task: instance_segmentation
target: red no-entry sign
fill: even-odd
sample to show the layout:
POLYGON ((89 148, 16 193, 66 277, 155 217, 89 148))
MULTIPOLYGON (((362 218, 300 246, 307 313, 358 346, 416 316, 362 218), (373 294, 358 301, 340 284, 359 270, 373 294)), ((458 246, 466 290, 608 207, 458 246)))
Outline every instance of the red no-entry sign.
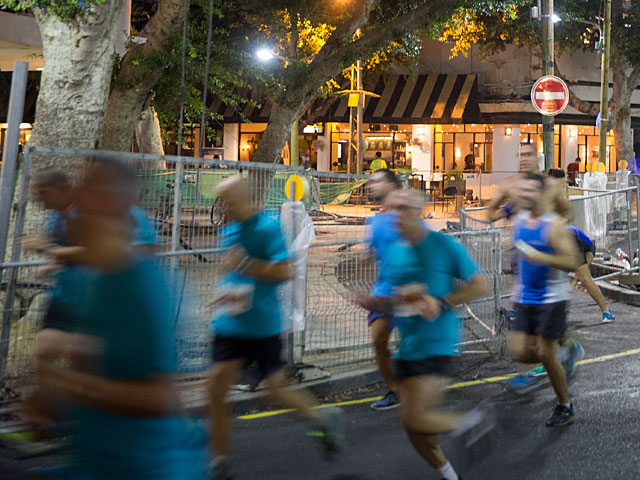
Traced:
POLYGON ((547 116, 555 116, 562 112, 567 106, 569 99, 569 91, 567 86, 563 80, 556 76, 548 75, 539 78, 532 88, 531 94, 531 98, 533 105, 538 112, 547 116))

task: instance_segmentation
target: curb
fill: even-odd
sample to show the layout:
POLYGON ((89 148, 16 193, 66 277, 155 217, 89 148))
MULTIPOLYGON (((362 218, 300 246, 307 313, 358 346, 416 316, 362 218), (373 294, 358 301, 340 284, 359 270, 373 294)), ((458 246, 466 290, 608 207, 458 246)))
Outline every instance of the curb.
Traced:
POLYGON ((615 301, 634 306, 640 306, 640 292, 638 292, 603 281, 596 281, 596 283, 601 290, 604 296, 615 301))
MULTIPOLYGON (((377 366, 350 372, 340 373, 321 379, 292 385, 288 388, 297 389, 306 388, 317 398, 340 393, 350 390, 361 388, 383 381, 377 366)), ((230 404, 233 415, 242 414, 252 410, 263 409, 267 404, 265 390, 256 392, 241 392, 230 394, 226 402, 230 404)), ((187 413, 194 417, 204 417, 206 413, 207 402, 203 400, 186 406, 187 413)))

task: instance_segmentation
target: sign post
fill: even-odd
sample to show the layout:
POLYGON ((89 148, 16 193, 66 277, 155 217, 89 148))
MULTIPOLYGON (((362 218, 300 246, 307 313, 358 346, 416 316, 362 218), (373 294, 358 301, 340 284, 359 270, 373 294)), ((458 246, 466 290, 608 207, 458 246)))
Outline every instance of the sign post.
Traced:
POLYGON ((544 130, 543 130, 545 157, 545 170, 555 167, 555 137, 554 116, 562 112, 568 104, 569 98, 569 91, 567 86, 562 79, 553 75, 545 75, 537 80, 532 89, 531 94, 531 100, 535 109, 544 116, 543 118, 544 130))
POLYGON ((537 111, 543 115, 548 116, 555 116, 563 112, 569 101, 569 91, 567 86, 563 80, 556 76, 548 75, 538 79, 532 88, 531 95, 532 104, 537 111))

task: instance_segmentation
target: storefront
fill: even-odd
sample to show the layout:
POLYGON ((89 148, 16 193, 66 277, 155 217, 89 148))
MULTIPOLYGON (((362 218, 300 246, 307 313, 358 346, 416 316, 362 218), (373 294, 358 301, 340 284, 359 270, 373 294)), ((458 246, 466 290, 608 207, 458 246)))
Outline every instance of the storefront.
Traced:
MULTIPOLYGON (((445 168, 451 137, 449 129, 456 125, 462 125, 460 143, 466 142, 464 124, 474 124, 478 114, 478 109, 474 102, 477 88, 477 79, 475 75, 450 75, 427 74, 414 76, 394 75, 367 79, 364 86, 365 90, 375 93, 379 97, 367 97, 363 114, 363 138, 364 142, 363 167, 366 171, 378 152, 389 167, 421 171, 432 171, 436 163, 445 168), (434 148, 434 134, 438 136, 438 147, 434 148), (437 160, 433 153, 442 149, 437 160)), ((330 146, 328 162, 332 171, 345 170, 348 157, 349 131, 349 109, 346 95, 316 102, 311 108, 311 117, 316 121, 326 122, 330 146)), ((485 162, 487 137, 478 137, 478 152, 485 162)), ((470 145, 474 144, 476 132, 470 132, 470 145)), ((450 153, 455 156, 455 148, 450 153)), ((451 155, 451 166, 454 161, 451 155)))
MULTIPOLYGON (((20 123, 20 131, 19 142, 22 149, 31 136, 32 132, 32 123, 20 123)), ((0 160, 3 149, 6 143, 6 137, 7 133, 8 125, 7 123, 0 123, 0 160)))
MULTIPOLYGON (((539 154, 543 154, 542 119, 527 99, 499 100, 478 99, 478 78, 472 74, 426 74, 417 76, 389 75, 365 79, 364 89, 380 97, 367 97, 363 114, 363 170, 367 171, 378 153, 390 168, 410 169, 427 177, 455 171, 491 174, 516 172, 519 168, 520 151, 523 144, 535 144, 539 154)), ((300 155, 309 150, 312 167, 325 171, 346 171, 349 154, 349 107, 346 95, 316 100, 306 112, 300 125, 299 148, 300 155)), ((598 157, 598 131, 593 124, 595 119, 569 109, 556 117, 554 166, 563 168, 580 156, 582 171, 598 157)), ((266 128, 271 109, 269 102, 259 107, 246 106, 242 114, 253 123, 244 123, 234 111, 217 100, 211 105, 213 110, 224 117, 224 158, 230 160, 251 161, 266 128)), ((605 165, 607 173, 617 170, 613 133, 609 131, 605 165)), ((283 163, 289 163, 289 150, 287 146, 282 153, 283 163)), ((355 171, 356 152, 352 151, 352 171, 355 171)))

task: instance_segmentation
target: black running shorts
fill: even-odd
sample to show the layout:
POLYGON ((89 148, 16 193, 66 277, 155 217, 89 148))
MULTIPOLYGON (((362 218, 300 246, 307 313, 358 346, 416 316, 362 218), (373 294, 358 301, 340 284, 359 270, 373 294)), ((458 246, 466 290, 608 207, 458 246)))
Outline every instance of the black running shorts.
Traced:
POLYGON ((281 342, 279 336, 266 337, 268 338, 251 339, 227 337, 214 337, 212 343, 213 363, 216 363, 235 360, 245 360, 247 366, 251 364, 255 361, 258 366, 260 374, 259 380, 266 378, 282 368, 285 364, 281 359, 281 342))
POLYGON ((591 242, 588 246, 577 234, 574 233, 574 237, 576 240, 578 246, 578 250, 580 259, 580 266, 588 263, 587 261, 586 254, 590 252, 595 256, 596 250, 596 245, 595 240, 591 240, 591 242))
POLYGON ((437 356, 424 359, 416 360, 403 360, 399 359, 395 360, 395 379, 400 380, 407 378, 430 375, 451 376, 452 366, 452 357, 448 356, 437 356))
POLYGON ((547 304, 516 304, 516 316, 512 328, 514 331, 542 337, 546 339, 554 340, 563 338, 566 332, 567 302, 563 301, 547 304))

